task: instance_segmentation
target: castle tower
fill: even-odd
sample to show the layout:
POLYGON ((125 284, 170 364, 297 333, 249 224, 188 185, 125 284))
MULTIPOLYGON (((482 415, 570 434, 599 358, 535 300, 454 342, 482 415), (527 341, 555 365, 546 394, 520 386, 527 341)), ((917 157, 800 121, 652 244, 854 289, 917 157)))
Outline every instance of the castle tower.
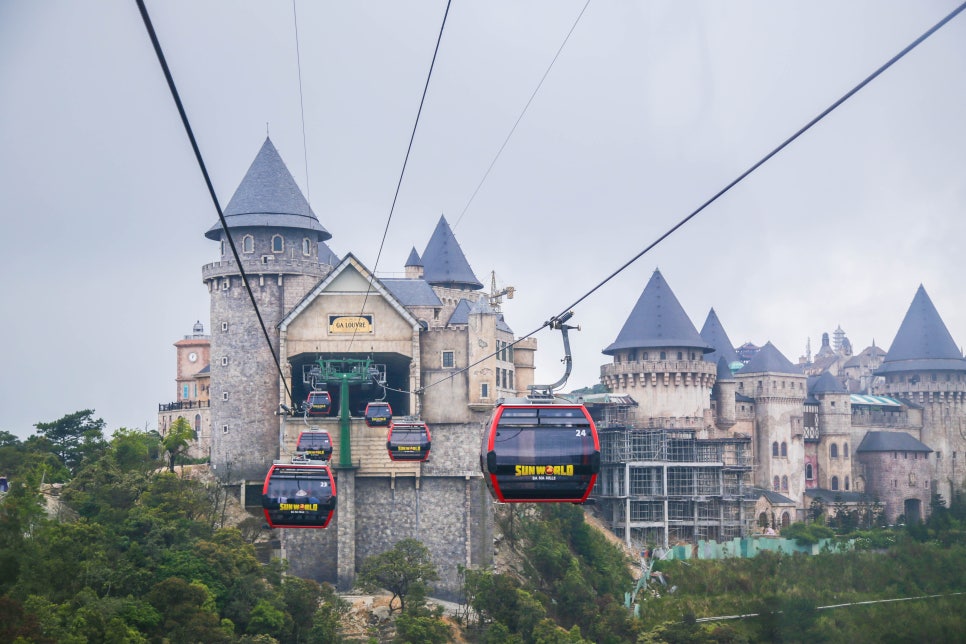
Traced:
POLYGON ((736 410, 735 397, 737 390, 737 383, 733 376, 733 370, 737 371, 744 366, 737 354, 714 309, 711 308, 700 333, 701 338, 715 350, 704 355, 704 360, 716 364, 716 381, 712 391, 712 396, 715 403, 716 415, 715 422, 719 429, 727 429, 733 427, 736 421, 736 410))
POLYGON ((826 371, 809 383, 809 393, 818 403, 818 415, 819 441, 815 447, 815 460, 817 464, 817 472, 813 475, 817 480, 817 487, 834 491, 852 491, 852 452, 856 446, 852 440, 850 395, 840 381, 830 371, 826 371))
POLYGON ((877 392, 923 406, 923 429, 919 440, 935 451, 932 462, 937 491, 949 502, 954 490, 962 489, 966 480, 966 404, 966 361, 924 288, 920 285, 883 362, 875 374, 885 380, 878 385, 877 392))
POLYGON ((204 266, 202 275, 211 297, 211 416, 212 438, 211 461, 215 474, 224 482, 261 480, 278 454, 279 419, 276 415, 280 403, 293 404, 279 399, 279 375, 274 356, 279 354, 277 323, 333 267, 320 261, 320 250, 327 255, 322 261, 330 261, 331 252, 323 242, 332 237, 319 222, 269 138, 266 139, 224 212, 225 218, 261 317, 259 322, 223 225, 217 221, 204 236, 220 243, 220 260, 204 266))
POLYGON ((755 355, 736 376, 740 391, 755 400, 755 484, 765 489, 778 491, 793 499, 803 499, 804 480, 801 474, 805 457, 803 405, 806 395, 806 377, 769 341, 755 355))
POLYGON ((421 279, 423 276, 423 264, 414 246, 405 264, 405 277, 408 279, 421 279))
POLYGON ((704 429, 710 421, 710 393, 715 381, 716 365, 703 359, 704 354, 714 349, 702 339, 659 271, 655 270, 615 341, 603 350, 604 354, 613 356, 613 363, 601 366, 601 380, 610 391, 627 393, 640 403, 634 411, 636 421, 643 426, 669 418, 692 419, 693 428, 704 429))

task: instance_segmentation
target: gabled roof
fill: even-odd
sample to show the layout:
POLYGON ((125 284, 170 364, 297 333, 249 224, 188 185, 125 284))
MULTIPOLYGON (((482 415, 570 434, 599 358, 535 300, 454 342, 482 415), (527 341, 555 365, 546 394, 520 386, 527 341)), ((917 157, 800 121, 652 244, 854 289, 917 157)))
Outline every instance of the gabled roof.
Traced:
POLYGON ((391 291, 383 281, 379 279, 350 252, 342 260, 337 266, 298 302, 282 319, 276 327, 285 332, 290 323, 300 315, 323 293, 337 280, 344 280, 344 276, 355 274, 357 280, 366 285, 364 289, 360 287, 359 292, 368 291, 371 297, 378 295, 382 296, 388 305, 392 308, 407 322, 415 329, 420 326, 420 322, 391 291))
POLYGON ((634 348, 660 348, 673 347, 696 348, 706 352, 712 351, 713 347, 700 336, 663 277, 659 270, 655 270, 627 319, 616 340, 603 350, 604 354, 613 355, 620 350, 634 348))
POLYGON ((826 370, 821 373, 813 382, 809 378, 809 394, 844 394, 848 393, 846 389, 838 379, 831 372, 826 370))
POLYGON ((741 371, 741 374, 758 373, 784 373, 801 375, 801 370, 790 362, 770 341, 761 348, 741 371))
MULTIPOLYGON (((269 227, 292 228, 314 233, 320 242, 329 239, 333 236, 321 225, 270 139, 266 139, 227 206, 223 211, 227 225, 232 229, 244 227, 269 227)), ((207 238, 218 241, 221 237, 222 226, 219 220, 204 234, 207 238)))
POLYGON ((704 355, 705 361, 717 362, 719 357, 723 356, 726 358, 728 365, 735 362, 741 362, 713 307, 709 313, 700 332, 701 338, 709 344, 715 350, 704 355))
POLYGON ((470 290, 477 290, 482 289, 483 285, 475 276, 444 216, 441 217, 422 255, 422 264, 424 268, 423 278, 432 285, 470 290))
POLYGON ((900 431, 871 431, 866 433, 860 444, 854 452, 884 452, 895 451, 918 452, 932 452, 933 450, 910 434, 900 431))
POLYGON ((503 313, 499 313, 497 317, 496 326, 497 330, 504 331, 512 334, 513 332, 512 330, 505 321, 503 313))
POLYGON ((920 285, 891 346, 882 364, 876 372, 876 375, 908 371, 943 370, 966 371, 966 362, 957 346, 922 285, 920 285))
POLYGON ((418 253, 414 247, 413 247, 405 263, 404 267, 415 266, 422 267, 423 265, 418 253))
POLYGON ((463 325, 468 324, 468 319, 470 311, 470 303, 464 298, 461 298, 446 324, 448 325, 463 325))
POLYGON ((752 490, 753 495, 765 498, 771 505, 795 505, 795 501, 784 495, 769 489, 753 487, 752 490))
POLYGON ((442 304, 432 287, 425 280, 419 279, 395 278, 385 278, 380 280, 390 292, 405 306, 441 306, 442 304))

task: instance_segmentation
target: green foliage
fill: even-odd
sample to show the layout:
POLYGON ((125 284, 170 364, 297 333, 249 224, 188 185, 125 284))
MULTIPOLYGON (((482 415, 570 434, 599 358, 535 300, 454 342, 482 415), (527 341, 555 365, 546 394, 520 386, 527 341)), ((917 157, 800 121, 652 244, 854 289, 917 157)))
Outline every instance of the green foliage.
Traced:
POLYGON ((194 438, 194 431, 189 421, 183 417, 178 417, 169 428, 167 433, 162 440, 163 448, 168 458, 168 467, 170 472, 174 473, 174 468, 178 458, 186 454, 190 443, 194 438))
POLYGON ((405 610, 407 595, 414 594, 424 596, 430 582, 438 579, 438 573, 430 558, 429 552, 425 545, 414 539, 402 539, 391 550, 367 558, 363 563, 358 575, 358 581, 363 588, 371 591, 381 588, 389 591, 392 595, 390 602, 390 612, 394 610, 393 603, 398 597, 400 610, 405 610))
POLYGON ((794 539, 798 545, 804 546, 817 544, 821 539, 831 538, 835 536, 835 532, 820 522, 806 523, 800 522, 796 522, 782 529, 782 536, 789 539, 794 539))
POLYGON ((442 620, 443 609, 438 606, 431 610, 423 606, 415 607, 411 606, 396 619, 397 634, 395 641, 400 644, 443 644, 452 641, 452 627, 442 620))
POLYGON ((35 424, 38 434, 49 443, 50 449, 72 474, 76 472, 85 459, 90 460, 97 458, 107 445, 103 437, 103 430, 105 426, 103 419, 93 419, 94 410, 83 410, 66 415, 55 421, 35 424))

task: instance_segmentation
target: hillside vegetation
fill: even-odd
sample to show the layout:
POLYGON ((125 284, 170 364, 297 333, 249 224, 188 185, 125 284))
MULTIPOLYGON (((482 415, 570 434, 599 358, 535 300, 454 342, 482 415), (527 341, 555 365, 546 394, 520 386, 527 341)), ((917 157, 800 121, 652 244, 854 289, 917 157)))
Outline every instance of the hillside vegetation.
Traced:
POLYGON ((154 433, 121 429, 105 440, 102 422, 88 410, 36 425, 38 432, 24 441, 0 431, 0 472, 10 480, 9 491, 0 495, 0 642, 247 642, 312 643, 354 641, 527 643, 584 642, 958 642, 966 639, 966 507, 958 496, 949 507, 937 496, 928 523, 855 533, 856 551, 812 556, 763 554, 752 560, 657 562, 656 567, 668 585, 650 585, 636 595, 640 618, 624 607, 624 594, 634 590, 638 563, 607 535, 587 522, 582 508, 567 504, 498 505, 498 565, 489 570, 463 569, 463 605, 456 622, 427 600, 436 573, 421 543, 404 539, 390 552, 363 562, 359 583, 398 597, 390 611, 361 632, 345 601, 329 586, 285 574, 284 562, 260 563, 254 545, 264 533, 260 520, 232 514, 230 501, 219 486, 183 474, 183 468, 170 468, 184 451, 154 433))

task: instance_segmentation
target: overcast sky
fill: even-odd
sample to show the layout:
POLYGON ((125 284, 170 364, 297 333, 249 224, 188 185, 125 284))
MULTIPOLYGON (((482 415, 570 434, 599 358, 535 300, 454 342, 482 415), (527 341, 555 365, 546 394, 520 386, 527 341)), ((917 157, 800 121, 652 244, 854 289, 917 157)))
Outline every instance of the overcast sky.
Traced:
MULTIPOLYGON (((578 16, 586 0, 453 2, 405 177, 378 267, 376 261, 446 2, 296 2, 305 128, 304 145, 293 2, 148 0, 147 4, 221 202, 226 205, 265 138, 266 129, 341 255, 350 252, 383 276, 401 272, 411 247, 422 253, 441 213, 445 214, 479 280, 517 288, 503 312, 520 337, 580 297, 957 6, 951 1, 592 1, 476 198, 471 196, 578 16)), ((209 331, 209 302, 200 267, 217 259, 218 245, 202 235, 218 219, 133 0, 100 2, 4 0, 0 3, 0 214, 3 220, 0 429, 27 437, 35 425, 89 407, 114 428, 156 428, 157 403, 176 399, 174 344, 200 319, 209 331)), ((966 342, 962 278, 966 267, 966 16, 962 14, 744 182, 577 307, 572 388, 595 384, 612 343, 654 269, 659 268, 698 330, 712 306, 735 345, 772 341, 792 362, 841 324, 855 348, 890 345, 919 284, 923 284, 958 344, 966 342)), ((538 382, 553 382, 562 374, 560 334, 539 333, 538 382)))

